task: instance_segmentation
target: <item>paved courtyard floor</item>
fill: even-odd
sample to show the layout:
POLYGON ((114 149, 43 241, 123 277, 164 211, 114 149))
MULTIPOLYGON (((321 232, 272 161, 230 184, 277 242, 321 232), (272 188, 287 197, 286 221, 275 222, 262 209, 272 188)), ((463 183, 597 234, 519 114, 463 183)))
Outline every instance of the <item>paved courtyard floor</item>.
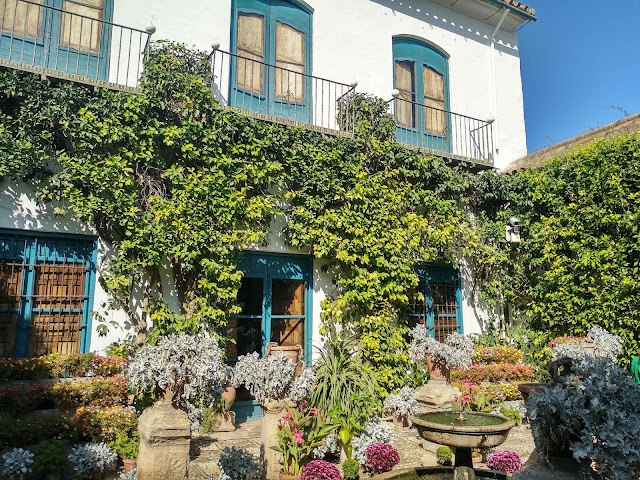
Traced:
MULTIPOLYGON (((260 456, 260 420, 239 424, 235 432, 222 432, 194 437, 191 444, 191 457, 189 477, 198 480, 209 474, 219 475, 218 459, 222 448, 230 446, 243 447, 256 456, 260 456)), ((400 455, 400 464, 395 468, 403 468, 436 465, 436 459, 435 452, 439 445, 424 441, 418 435, 416 430, 411 428, 404 428, 398 425, 391 424, 396 434, 394 444, 400 455)), ((506 442, 497 449, 504 450, 512 450, 518 453, 524 462, 535 448, 530 428, 524 424, 512 429, 506 442)))

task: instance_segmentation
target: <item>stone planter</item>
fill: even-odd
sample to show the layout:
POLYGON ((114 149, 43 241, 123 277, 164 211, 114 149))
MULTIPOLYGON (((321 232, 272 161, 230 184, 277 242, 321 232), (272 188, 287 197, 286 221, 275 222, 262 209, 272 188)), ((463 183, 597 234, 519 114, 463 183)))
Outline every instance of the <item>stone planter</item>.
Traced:
POLYGON ((261 450, 261 459, 267 480, 275 480, 280 478, 282 465, 280 463, 283 459, 282 454, 270 448, 279 444, 278 433, 278 425, 285 412, 285 402, 270 401, 263 405, 261 405, 262 409, 261 450))
POLYGON ((224 401, 223 411, 228 412, 231 408, 236 398, 236 388, 231 385, 225 387, 224 391, 221 396, 224 401))
POLYGON ((528 403, 530 394, 537 392, 547 387, 547 383, 537 383, 524 383, 518 384, 518 389, 522 396, 524 403, 528 403))
POLYGON ((430 355, 427 355, 425 359, 426 361, 428 370, 430 374, 430 378, 439 379, 450 380, 450 369, 446 365, 446 364, 437 358, 430 355))
POLYGON ((152 407, 145 410, 139 419, 138 426, 140 437, 140 444, 137 464, 138 480, 183 480, 187 478, 190 444, 190 424, 186 412, 175 408, 169 400, 164 399, 155 403, 152 407))

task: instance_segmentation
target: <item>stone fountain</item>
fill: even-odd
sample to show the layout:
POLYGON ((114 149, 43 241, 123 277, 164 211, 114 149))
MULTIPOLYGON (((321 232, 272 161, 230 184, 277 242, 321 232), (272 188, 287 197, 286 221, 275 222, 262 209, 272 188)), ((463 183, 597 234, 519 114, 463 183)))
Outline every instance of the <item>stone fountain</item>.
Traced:
POLYGON ((502 444, 506 439, 510 430, 515 426, 515 422, 503 416, 485 413, 470 412, 462 414, 449 411, 440 411, 411 417, 412 422, 423 439, 435 443, 455 448, 454 480, 473 480, 477 477, 473 468, 472 455, 472 449, 479 448, 491 448, 502 444))

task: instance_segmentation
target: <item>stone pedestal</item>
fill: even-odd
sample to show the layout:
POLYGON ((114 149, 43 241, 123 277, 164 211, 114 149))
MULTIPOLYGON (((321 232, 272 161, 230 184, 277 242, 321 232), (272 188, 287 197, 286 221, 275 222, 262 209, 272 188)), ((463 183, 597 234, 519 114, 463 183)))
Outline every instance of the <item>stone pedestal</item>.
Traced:
POLYGON ((183 480, 187 478, 190 444, 190 424, 186 412, 174 408, 169 400, 161 400, 143 412, 138 423, 140 438, 140 444, 137 464, 138 480, 183 480))
POLYGON ((445 410, 451 409, 452 403, 461 396, 461 391, 443 379, 430 379, 427 384, 418 389, 415 396, 416 400, 420 403, 423 412, 426 413, 434 411, 445 410))
POLYGON ((512 475, 512 480, 576 480, 583 479, 579 464, 572 458, 550 457, 548 462, 539 455, 537 451, 534 451, 529 458, 520 471, 512 475))
POLYGON ((226 411, 216 415, 214 427, 214 432, 231 432, 235 431, 236 427, 235 423, 236 413, 231 411, 226 411))
POLYGON ((261 452, 261 458, 265 474, 267 480, 275 480, 279 479, 279 473, 282 469, 281 462, 283 458, 281 453, 274 450, 270 447, 279 445, 278 436, 278 425, 285 412, 285 404, 282 402, 270 402, 262 406, 261 452))

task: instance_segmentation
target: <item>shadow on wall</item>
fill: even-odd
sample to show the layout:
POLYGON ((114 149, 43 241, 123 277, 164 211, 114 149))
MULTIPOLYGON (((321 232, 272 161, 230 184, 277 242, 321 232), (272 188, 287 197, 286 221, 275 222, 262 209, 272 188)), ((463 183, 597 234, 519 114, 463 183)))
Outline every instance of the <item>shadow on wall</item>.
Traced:
MULTIPOLYGON (((400 13, 409 16, 426 23, 432 26, 436 26, 455 34, 489 46, 490 37, 495 27, 491 25, 482 23, 481 21, 466 24, 461 24, 451 20, 451 15, 464 21, 470 21, 464 15, 456 12, 452 12, 441 6, 418 0, 371 0, 377 3, 392 10, 393 14, 400 13), (477 29, 477 22, 481 24, 483 28, 477 29)), ((518 56, 518 46, 501 38, 500 35, 504 36, 504 32, 497 33, 495 49, 513 55, 518 56)))
POLYGON ((460 267, 462 295, 463 301, 463 317, 465 320, 465 333, 478 333, 483 332, 488 328, 490 323, 496 323, 501 313, 500 307, 490 308, 482 297, 477 288, 475 294, 472 293, 473 287, 473 280, 469 266, 464 262, 460 267), (473 329, 466 328, 473 324, 473 329))

